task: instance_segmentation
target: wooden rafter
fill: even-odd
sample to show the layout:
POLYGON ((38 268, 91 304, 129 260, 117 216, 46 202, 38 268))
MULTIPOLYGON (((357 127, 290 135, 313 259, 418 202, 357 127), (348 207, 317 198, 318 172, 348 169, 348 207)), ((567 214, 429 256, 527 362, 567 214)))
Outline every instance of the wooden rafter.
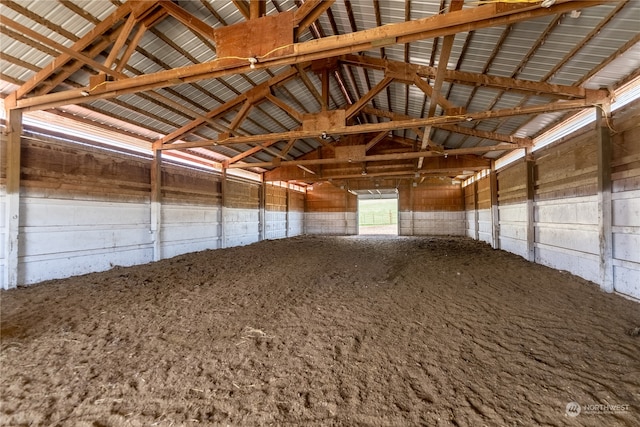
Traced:
POLYGON ((250 7, 245 0, 232 0, 233 3, 243 16, 248 20, 251 18, 250 9, 250 7))
POLYGON ((305 30, 323 14, 336 0, 307 0, 294 14, 294 26, 297 26, 295 33, 296 40, 301 34, 305 30))
MULTIPOLYGON (((233 98, 217 108, 208 112, 203 118, 197 119, 185 125, 161 139, 156 143, 161 144, 168 144, 180 138, 196 129, 207 121, 204 119, 213 119, 226 113, 241 103, 246 102, 248 94, 244 93, 233 98)), ((293 68, 272 78, 261 84, 259 90, 266 90, 265 94, 268 93, 268 89, 274 86, 281 84, 296 75, 298 71, 293 68)))
POLYGON ((158 3, 169 13, 169 14, 181 23, 196 33, 201 35, 210 40, 215 42, 214 33, 214 28, 204 22, 171 1, 163 0, 158 3))
POLYGON ((300 123, 302 123, 302 115, 297 111, 282 100, 273 95, 270 93, 266 95, 266 98, 278 107, 287 113, 287 114, 300 123))
MULTIPOLYGON (((275 55, 261 58, 256 68, 299 63, 306 60, 318 59, 371 49, 375 44, 393 40, 397 43, 405 43, 421 39, 453 34, 460 31, 507 24, 565 12, 579 8, 586 8, 601 4, 604 0, 588 1, 580 0, 570 1, 559 0, 550 8, 542 8, 533 4, 516 4, 490 3, 477 8, 467 9, 408 22, 404 22, 366 30, 351 34, 326 37, 322 39, 295 44, 292 54, 279 56, 275 55)), ((96 99, 112 97, 122 94, 147 90, 205 79, 246 72, 251 70, 246 62, 232 59, 219 59, 212 61, 146 75, 141 77, 106 83, 104 92, 96 99)), ((81 90, 71 90, 58 93, 18 100, 17 105, 9 105, 8 108, 35 109, 84 102, 81 90)), ((16 99, 25 94, 25 86, 16 99)))
POLYGON ((367 103, 381 91, 385 89, 393 80, 393 78, 385 76, 378 84, 347 109, 346 114, 346 118, 349 119, 359 112, 367 103))

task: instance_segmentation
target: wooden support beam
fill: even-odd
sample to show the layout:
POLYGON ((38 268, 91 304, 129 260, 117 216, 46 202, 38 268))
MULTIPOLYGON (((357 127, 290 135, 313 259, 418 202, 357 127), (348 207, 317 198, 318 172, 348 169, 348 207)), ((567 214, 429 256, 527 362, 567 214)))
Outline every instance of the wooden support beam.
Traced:
MULTIPOLYGON (((83 54, 72 48, 69 48, 51 39, 40 34, 35 31, 3 16, 0 24, 13 29, 33 39, 51 47, 61 52, 60 58, 65 58, 67 62, 73 59, 77 60, 84 64, 88 65, 99 71, 114 76, 114 72, 107 66, 83 54)), ((35 75, 46 75, 42 81, 51 75, 55 70, 51 72, 44 72, 46 67, 35 75)), ((17 95, 21 93, 24 87, 31 87, 26 85, 30 82, 27 82, 16 91, 17 95)), ((35 88, 35 86, 30 88, 35 88)))
POLYGON ((266 96, 266 98, 288 114, 290 116, 294 119, 300 123, 304 120, 302 118, 302 114, 297 111, 292 107, 282 100, 273 95, 269 93, 266 96))
MULTIPOLYGON (((530 138, 524 138, 507 135, 494 132, 482 131, 461 126, 441 124, 439 125, 433 125, 433 127, 440 128, 451 132, 474 136, 479 138, 488 139, 496 141, 516 144, 521 147, 529 147, 533 146, 533 140, 530 138)), ((385 117, 394 120, 402 120, 415 119, 417 118, 405 115, 391 112, 385 110, 373 108, 368 106, 363 108, 363 112, 381 117, 385 117)), ((412 130, 419 135, 423 134, 418 128, 412 130)))
POLYGON ((305 70, 301 66, 296 64, 297 71, 300 77, 307 88, 318 102, 323 111, 328 109, 327 103, 326 105, 323 98, 316 88, 315 86, 308 76, 305 70))
POLYGON ((386 137, 389 133, 388 131, 384 131, 382 132, 381 132, 373 138, 366 144, 365 148, 365 152, 368 151, 379 142, 386 137))
POLYGON ((525 181, 527 199, 526 204, 526 234, 527 254, 526 258, 531 262, 535 262, 535 180, 535 159, 533 153, 530 148, 527 148, 525 160, 526 166, 526 176, 525 181))
MULTIPOLYGON (((479 147, 464 148, 444 150, 443 152, 431 151, 414 151, 408 152, 387 154, 367 155, 359 157, 354 157, 350 159, 338 158, 326 158, 297 160, 240 164, 230 165, 229 168, 236 168, 259 167, 263 168, 276 167, 288 165, 300 165, 304 166, 315 165, 343 164, 348 163, 359 163, 385 161, 395 161, 416 159, 422 157, 451 157, 472 154, 481 154, 492 151, 499 151, 518 148, 511 145, 505 147, 506 143, 497 146, 479 147)), ((484 168, 488 168, 489 164, 487 159, 487 164, 484 168)))
POLYGON ((235 131, 240 124, 246 117, 250 110, 254 105, 247 99, 228 127, 230 131, 235 131))
POLYGON ((227 183, 227 168, 223 168, 221 176, 221 205, 219 222, 220 224, 220 248, 226 248, 226 228, 228 196, 227 183))
POLYGON ((302 33, 305 30, 310 26, 336 1, 334 0, 307 0, 294 12, 294 25, 297 26, 295 33, 295 39, 297 39, 302 33))
POLYGON ((476 240, 479 240, 479 205, 478 182, 476 179, 473 184, 473 191, 474 209, 473 216, 474 230, 474 234, 473 238, 476 240))
POLYGON ((162 150, 154 150, 154 154, 151 166, 151 172, 150 181, 151 185, 150 202, 150 228, 153 245, 153 261, 160 261, 162 258, 162 249, 161 235, 162 221, 161 217, 162 207, 162 195, 161 191, 162 181, 162 150))
MULTIPOLYGON (((73 45, 71 49, 77 53, 81 52, 98 38, 111 29, 120 21, 130 13, 132 13, 134 2, 127 2, 118 8, 110 15, 86 34, 73 45)), ((29 93, 51 75, 62 67, 74 58, 74 56, 66 52, 56 58, 50 63, 16 90, 16 99, 19 99, 29 93)), ((155 6, 155 1, 142 1, 137 3, 143 8, 150 8, 155 6)), ((2 24, 6 26, 6 20, 3 16, 2 24)), ((139 8, 136 12, 142 12, 139 8)))
POLYGON ((322 83, 322 99, 323 109, 327 108, 328 110, 330 95, 329 70, 326 68, 321 71, 322 83))
POLYGON ((269 147, 280 141, 275 141, 269 141, 262 144, 258 145, 235 156, 231 158, 224 163, 226 167, 243 159, 264 150, 269 147))
POLYGON ((210 40, 215 42, 215 32, 214 28, 185 10, 183 8, 172 2, 167 0, 161 0, 159 3, 169 14, 181 23, 196 33, 210 40))
POLYGON ((458 107, 454 105, 443 96, 438 97, 434 97, 433 92, 433 88, 417 74, 414 74, 413 78, 413 82, 418 88, 422 90, 425 95, 434 100, 446 111, 455 110, 459 112, 460 114, 464 114, 465 110, 463 107, 458 107))
POLYGON ((104 64, 107 68, 111 69, 112 66, 116 61, 118 54, 125 44, 128 38, 136 23, 136 19, 134 15, 130 14, 125 23, 119 31, 119 34, 106 59, 104 64))
POLYGON ((491 216, 492 226, 491 230, 492 234, 492 249, 500 249, 500 232, 499 217, 498 194, 498 184, 496 166, 495 161, 491 161, 491 170, 489 178, 490 180, 490 188, 491 210, 491 216))
POLYGON ((296 138, 292 138, 292 140, 291 138, 285 147, 284 147, 280 153, 280 157, 286 156, 291 149, 294 145, 297 139, 296 138))
POLYGON ((393 78, 388 77, 384 77, 377 85, 364 95, 352 105, 348 108, 346 112, 346 116, 347 120, 351 118, 355 115, 360 112, 361 109, 365 107, 367 103, 371 100, 380 92, 393 82, 393 78))
MULTIPOLYGON (((542 8, 537 4, 489 3, 477 8, 471 8, 407 22, 396 23, 348 34, 332 36, 295 44, 285 54, 277 51, 259 58, 255 68, 260 69, 277 66, 298 64, 302 62, 369 50, 382 44, 408 43, 412 41, 436 37, 483 28, 504 25, 603 4, 606 0, 557 0, 555 4, 548 8, 542 8)), ((98 99, 106 99, 126 94, 218 77, 252 71, 247 61, 230 58, 221 58, 212 61, 159 72, 120 81, 108 82, 104 91, 98 99)), ((83 89, 73 89, 62 92, 21 99, 12 108, 31 109, 35 110, 90 101, 82 96, 83 89)), ((24 95, 42 80, 42 74, 19 89, 18 98, 24 95)), ((61 65, 56 63, 44 68, 53 71, 61 65)), ((139 2, 127 2, 122 7, 132 4, 139 4, 139 2)), ((112 27, 113 21, 103 32, 112 27)), ((90 41, 96 38, 94 33, 90 41)))
MULTIPOLYGON (((170 144, 176 140, 193 131, 204 124, 210 119, 214 119, 226 113, 248 99, 248 92, 237 96, 223 104, 217 108, 210 111, 202 117, 196 119, 164 137, 156 142, 156 144, 170 144)), ((263 83, 250 90, 255 91, 263 85, 265 90, 271 87, 281 84, 293 77, 299 72, 295 69, 289 69, 289 70, 275 76, 263 83)))
POLYGON ((116 72, 121 73, 124 68, 141 40, 148 27, 141 23, 138 28, 136 33, 128 44, 127 48, 120 59, 115 69, 116 72))
MULTIPOLYGON (((511 92, 529 95, 537 95, 548 96, 562 99, 589 98, 596 100, 606 98, 609 93, 605 90, 588 89, 578 86, 570 86, 491 75, 480 73, 465 72, 456 70, 444 70, 444 81, 477 87, 479 86, 503 90, 507 89, 511 92)), ((433 93, 433 88, 421 80, 417 80, 415 76, 426 78, 435 78, 439 69, 435 67, 425 66, 365 56, 348 54, 341 56, 339 60, 342 64, 378 70, 395 79, 406 82, 412 82, 428 95, 433 93)), ((456 108, 452 104, 448 108, 456 108)))
POLYGON ((612 201, 612 179, 611 175, 612 171, 611 163, 612 159, 612 148, 611 135, 606 122, 610 116, 608 105, 604 106, 600 105, 596 110, 597 155, 598 159, 598 214, 599 222, 598 226, 599 234, 599 276, 601 289, 606 292, 611 292, 615 291, 614 284, 613 262, 612 201))
POLYGON ((5 262, 3 282, 3 289, 17 288, 19 277, 19 239, 20 195, 21 153, 22 112, 18 110, 8 110, 6 124, 6 187, 4 221, 4 248, 5 262))
POLYGON ((265 15, 266 13, 266 0, 250 0, 250 19, 256 19, 261 17, 265 15))
POLYGON ((244 17, 247 21, 251 19, 250 7, 245 0, 232 0, 232 1, 236 7, 244 17))
MULTIPOLYGON (((324 132, 344 135, 386 131, 397 129, 413 128, 417 126, 449 124, 500 117, 547 113, 558 111, 567 111, 591 107, 590 103, 584 100, 555 102, 536 106, 511 108, 503 110, 496 110, 477 113, 471 113, 459 116, 440 116, 428 118, 402 120, 349 126, 332 129, 312 130, 296 130, 287 132, 241 136, 218 140, 206 140, 195 142, 162 145, 161 149, 181 149, 219 145, 227 145, 251 143, 275 139, 282 140, 294 138, 299 139, 321 137, 324 132)), ((501 144, 499 149, 510 150, 518 147, 513 144, 501 144)), ((485 147, 489 151, 493 151, 492 147, 485 147)))
MULTIPOLYGON (((443 98, 441 94, 441 90, 449 59, 455 38, 455 34, 445 35, 442 45, 432 92, 432 96, 430 99, 427 117, 433 117, 440 98, 443 98)), ((428 124, 423 132, 421 147, 422 151, 429 145, 434 145, 430 138, 432 127, 428 124)), ((463 0, 451 0, 449 8, 449 13, 461 10, 464 2, 463 0)), ((418 158, 417 169, 421 169, 424 158, 418 158)))

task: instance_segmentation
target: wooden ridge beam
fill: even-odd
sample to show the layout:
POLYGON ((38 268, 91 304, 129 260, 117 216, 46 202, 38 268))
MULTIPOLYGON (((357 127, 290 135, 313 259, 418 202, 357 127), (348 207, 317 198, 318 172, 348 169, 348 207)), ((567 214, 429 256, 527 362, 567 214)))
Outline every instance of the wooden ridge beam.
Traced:
MULTIPOLYGON (((297 64, 302 62, 364 51, 386 44, 408 43, 417 40, 437 37, 482 28, 504 25, 594 6, 607 2, 605 0, 557 0, 555 4, 547 9, 535 4, 489 3, 481 6, 406 22, 396 23, 348 34, 326 37, 295 44, 291 47, 291 53, 283 53, 277 50, 259 58, 259 62, 254 65, 255 69, 261 69, 276 66, 297 64)), ((248 61, 231 58, 221 58, 211 61, 154 73, 128 79, 124 81, 107 82, 104 92, 100 96, 100 100, 129 93, 142 91, 252 71, 248 61)), ((73 89, 62 92, 23 99, 8 108, 14 108, 34 110, 84 102, 82 93, 84 89, 73 89)), ((21 96, 25 94, 26 85, 21 91, 21 96)))

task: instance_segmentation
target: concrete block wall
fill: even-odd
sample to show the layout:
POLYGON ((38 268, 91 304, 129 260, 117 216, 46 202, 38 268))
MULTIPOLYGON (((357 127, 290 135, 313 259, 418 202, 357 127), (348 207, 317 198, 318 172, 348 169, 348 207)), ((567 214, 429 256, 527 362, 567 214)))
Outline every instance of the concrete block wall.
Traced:
POLYGON ((358 233, 357 216, 357 212, 306 212, 304 217, 305 227, 305 234, 340 235, 354 235, 358 233))
MULTIPOLYGON (((5 272, 6 264, 5 245, 6 233, 5 226, 6 222, 5 217, 6 204, 5 206, 6 190, 3 178, 0 187, 0 242, 3 242, 0 246, 0 289, 6 289, 5 280, 5 272)), ((4 155, 0 152, 0 156, 4 155)))
POLYGON ((612 172, 612 222, 613 244, 613 269, 614 291, 640 299, 640 160, 640 127, 636 126, 640 119, 640 103, 636 103, 635 107, 614 116, 613 121, 616 132, 612 138, 613 151, 612 172))
POLYGON ((399 212, 399 235, 464 235, 465 225, 465 211, 434 211, 432 212, 399 212))
POLYGON ((161 258, 169 258, 186 253, 211 249, 217 249, 222 246, 221 237, 221 220, 222 210, 220 206, 176 204, 163 203, 161 209, 162 224, 160 237, 161 243, 161 258))
MULTIPOLYGON (((604 280, 607 262, 613 265, 613 291, 640 299, 640 164, 640 131, 636 124, 640 119, 640 103, 636 103, 616 113, 610 121, 615 132, 611 132, 613 153, 611 165, 612 169, 611 211, 613 259, 601 260, 601 219, 599 209, 601 196, 598 192, 598 177, 597 132, 595 124, 533 153, 532 184, 527 183, 527 161, 523 159, 497 171, 499 248, 553 268, 566 271, 601 285, 604 280), (532 189, 532 200, 528 195, 528 184, 532 189)), ((491 210, 481 209, 486 198, 482 196, 485 178, 465 187, 466 235, 491 242, 491 210)))
POLYGON ((116 265, 128 266, 150 262, 152 258, 152 244, 149 229, 149 205, 145 202, 111 202, 99 200, 65 199, 53 199, 32 192, 27 196, 21 197, 20 212, 19 247, 19 283, 30 284, 54 278, 61 278, 109 269, 116 265))
POLYGON ((591 281, 598 282, 599 278, 599 245, 597 196, 586 196, 535 202, 535 260, 539 263, 560 270, 565 270, 591 281))
POLYGON ((498 205, 499 247, 505 250, 527 258, 528 254, 527 229, 527 214, 526 171, 526 166, 524 162, 520 161, 505 168, 498 171, 497 179, 498 183, 498 205))

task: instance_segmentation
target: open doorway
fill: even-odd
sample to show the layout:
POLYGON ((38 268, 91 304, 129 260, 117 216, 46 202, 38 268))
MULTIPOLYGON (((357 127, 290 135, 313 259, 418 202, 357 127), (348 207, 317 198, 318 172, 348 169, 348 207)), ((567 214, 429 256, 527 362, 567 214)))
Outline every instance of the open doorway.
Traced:
POLYGON ((358 235, 398 235, 398 193, 396 189, 388 190, 375 190, 358 191, 358 235))

